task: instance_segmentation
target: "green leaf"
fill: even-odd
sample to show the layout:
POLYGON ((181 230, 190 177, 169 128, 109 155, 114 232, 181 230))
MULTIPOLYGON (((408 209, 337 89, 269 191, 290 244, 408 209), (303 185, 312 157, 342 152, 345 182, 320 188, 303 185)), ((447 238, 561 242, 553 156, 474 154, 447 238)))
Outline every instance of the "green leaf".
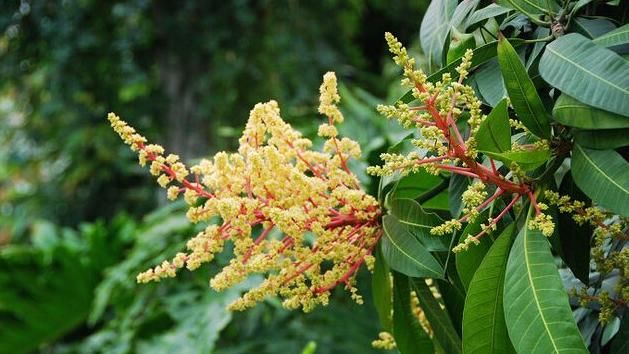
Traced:
POLYGON ((409 354, 434 353, 434 348, 432 342, 425 331, 421 327, 411 308, 409 278, 398 273, 394 272, 393 277, 394 288, 393 293, 393 335, 395 339, 396 345, 401 354, 409 354))
POLYGON ((463 316, 463 349, 465 353, 477 353, 481 354, 492 353, 503 353, 514 352, 508 336, 503 309, 503 294, 505 274, 509 252, 516 229, 514 224, 510 224, 500 235, 491 247, 471 281, 466 298, 463 316))
POLYGON ((563 93, 557 100, 553 109, 553 117, 555 121, 565 125, 585 129, 606 129, 629 128, 629 121, 626 117, 587 105, 563 93))
POLYGON ((601 150, 621 148, 619 147, 629 146, 629 129, 614 129, 610 130, 574 130, 572 133, 576 143, 583 147, 601 150))
POLYGON ((434 297, 431 290, 426 284, 424 279, 411 279, 412 285, 420 302, 420 306, 432 328, 434 333, 434 337, 443 349, 445 353, 454 354, 462 352, 461 340, 450 319, 447 312, 443 309, 439 303, 434 297))
MULTIPOLYGON (((471 246, 466 250, 455 254, 455 260, 457 272, 462 283, 467 290, 475 273, 492 244, 492 240, 487 236, 481 238, 480 244, 471 246)), ((469 236, 474 236, 482 231, 481 224, 487 221, 488 215, 487 211, 481 214, 475 221, 467 225, 461 234, 459 241, 461 243, 469 236)))
MULTIPOLYGON (((481 0, 465 0, 459 3, 454 12, 450 21, 450 25, 455 29, 459 29, 460 25, 464 23, 465 20, 471 12, 473 12, 478 5, 481 0)), ((461 32, 465 30, 464 28, 460 28, 461 32)))
POLYGON ((616 27, 610 20, 602 18, 590 19, 578 17, 572 21, 576 31, 591 39, 597 38, 602 35, 615 29, 616 27))
POLYGON ((548 150, 515 151, 508 151, 501 153, 496 153, 488 151, 478 150, 482 153, 494 159, 501 161, 509 166, 514 162, 519 164, 521 168, 527 171, 533 170, 547 162, 550 157, 550 151, 548 150))
POLYGON ((620 215, 625 216, 629 216, 629 165, 622 156, 613 150, 592 150, 584 148, 579 145, 574 145, 572 153, 572 175, 577 186, 589 197, 600 206, 620 215))
POLYGON ((458 218, 462 211, 463 206, 461 200, 462 195, 467 189, 470 183, 470 179, 465 176, 457 174, 453 174, 450 180, 450 184, 448 189, 449 193, 449 198, 450 212, 453 218, 458 218))
POLYGON ((556 13, 560 9, 558 4, 553 0, 497 0, 496 3, 508 7, 515 9, 529 17, 536 18, 540 15, 551 13, 556 13))
POLYGON ((507 91, 519 120, 534 134, 540 137, 545 138, 550 137, 550 125, 547 117, 547 113, 542 102, 517 53, 513 47, 505 38, 500 36, 498 46, 498 59, 507 91))
POLYGON ((372 278, 372 291, 373 301, 379 317, 382 328, 386 331, 392 331, 392 320, 391 316, 392 304, 392 286, 391 284, 389 268, 382 254, 381 245, 376 246, 374 271, 372 278))
POLYGON ((504 152, 510 150, 511 146, 511 131, 507 109, 507 99, 502 99, 481 124, 475 136, 477 144, 477 148, 480 150, 495 152, 504 152))
POLYGON ((599 46, 579 34, 572 33, 561 37, 547 46, 539 65, 540 74, 546 82, 567 94, 586 104, 629 117, 629 62, 611 50, 599 46))
POLYGON ((623 354, 629 352, 629 317, 626 313, 623 317, 619 331, 612 341, 610 350, 610 354, 623 354))
POLYGON ((443 179, 437 176, 431 174, 422 169, 421 170, 403 177, 397 182, 390 197, 395 198, 403 198, 414 199, 425 193, 442 182, 443 179))
POLYGON ((594 43, 605 47, 611 47, 615 46, 629 43, 629 23, 622 26, 604 34, 598 37, 593 40, 594 43))
POLYGON ((428 57, 429 61, 428 66, 432 67, 435 62, 438 66, 442 61, 444 47, 449 35, 450 25, 450 21, 458 4, 458 0, 433 0, 430 4, 423 18, 420 29, 420 40, 421 46, 424 52, 428 57))
POLYGON ((530 230, 528 226, 529 218, 518 235, 510 252, 506 270, 504 289, 504 302, 505 318, 510 339, 518 353, 534 354, 561 353, 589 353, 586 349, 572 314, 567 295, 552 256, 548 241, 538 230, 530 230))
POLYGON ((414 277, 424 277, 443 278, 443 267, 417 239, 407 231, 405 225, 400 223, 396 217, 392 215, 385 215, 383 219, 384 236, 381 243, 383 256, 389 266, 393 269, 403 274, 414 277))
POLYGON ((507 93, 502 74, 501 74, 497 58, 493 58, 488 62, 479 67, 477 71, 473 74, 472 78, 476 85, 478 93, 489 106, 494 107, 503 99, 507 97, 507 93))
POLYGON ((463 29, 464 30, 473 25, 477 23, 485 20, 490 18, 494 18, 510 11, 510 9, 499 5, 494 3, 492 3, 487 6, 479 10, 473 12, 467 19, 464 24, 463 29))
POLYGON ((55 246, 49 255, 31 247, 12 245, 0 249, 0 312, 1 324, 0 329, 0 354, 33 352, 40 344, 57 339, 83 322, 89 314, 97 272, 84 264, 82 255, 65 247, 55 246))
MULTIPOLYGON (((575 222, 570 213, 559 213, 558 218, 558 225, 559 237, 561 245, 561 255, 563 259, 575 276, 585 284, 589 284, 590 260, 590 242, 593 232, 593 228, 587 223, 580 225, 575 222)), ((563 177, 559 191, 560 194, 570 196, 572 200, 582 201, 588 206, 591 201, 575 184, 570 171, 563 177)))
POLYGON ((397 218, 398 222, 402 224, 406 227, 406 231, 416 237, 428 251, 447 251, 450 241, 447 237, 441 236, 437 236, 430 234, 430 229, 443 223, 443 221, 437 214, 426 212, 419 203, 411 199, 394 199, 391 203, 390 213, 397 218))

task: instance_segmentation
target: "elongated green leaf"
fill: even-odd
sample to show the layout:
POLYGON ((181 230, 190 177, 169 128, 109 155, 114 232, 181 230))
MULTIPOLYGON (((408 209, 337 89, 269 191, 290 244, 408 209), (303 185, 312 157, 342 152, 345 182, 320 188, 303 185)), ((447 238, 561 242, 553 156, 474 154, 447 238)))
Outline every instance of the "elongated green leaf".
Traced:
POLYGON ((618 214, 625 216, 629 215, 629 165, 622 156, 613 150, 592 150, 584 148, 579 145, 574 145, 572 156, 572 175, 577 186, 589 197, 600 206, 618 214))
POLYGON ((392 215, 396 216, 398 221, 406 227, 406 231, 416 237, 428 251, 447 251, 450 242, 449 238, 442 236, 437 236, 430 234, 430 229, 443 223, 443 221, 437 214, 426 212, 416 200, 408 199, 396 199, 391 202, 391 210, 392 215))
POLYGON ((450 21, 450 25, 454 28, 457 28, 463 31, 466 29, 461 26, 470 13, 478 6, 480 0, 465 0, 459 3, 454 12, 450 21))
POLYGON ((476 84, 477 90, 480 95, 487 104, 492 107, 496 107, 501 100, 508 96, 507 93, 502 74, 501 74, 497 58, 494 58, 479 67, 477 71, 473 74, 472 78, 476 84))
MULTIPOLYGON (((589 284, 590 260, 590 242, 593 232, 593 228, 587 223, 580 225, 575 222, 571 214, 565 213, 559 213, 558 218, 559 237, 561 245, 561 255, 563 259, 575 276, 585 284, 589 284)), ((559 191, 561 195, 569 195, 571 199, 583 202, 587 205, 591 203, 590 199, 576 186, 570 171, 564 177, 561 183, 559 191)))
POLYGON ((447 313, 440 305, 433 295, 430 289, 426 284, 424 279, 412 279, 412 286, 416 293, 420 301, 420 305, 434 332, 434 337, 443 349, 445 353, 451 353, 453 354, 462 352, 462 347, 461 340, 450 319, 447 313))
POLYGON ((463 349, 465 353, 489 354, 494 353, 507 353, 513 351, 507 332, 503 307, 503 293, 505 273, 509 252, 515 232, 515 224, 511 224, 504 230, 493 244, 474 275, 468 289, 463 316, 463 349))
POLYGON ((517 53, 513 47, 504 37, 500 37, 498 45, 498 59, 505 84, 508 93, 519 120, 534 134, 540 137, 547 138, 550 136, 550 125, 547 117, 547 113, 540 98, 517 53))
POLYGON ((429 59, 429 66, 438 65, 442 62, 444 46, 449 35, 450 25, 450 21, 458 4, 458 0, 433 0, 430 4, 423 18, 420 29, 420 40, 422 49, 429 59))
POLYGON ((629 24, 625 24, 625 25, 615 29, 600 36, 594 39, 593 42, 599 45, 607 47, 611 47, 615 46, 629 43, 629 24))
POLYGON ((576 143, 583 147, 601 150, 614 149, 629 145, 629 129, 615 129, 611 130, 576 130, 572 132, 576 143))
POLYGON ((479 10, 473 12, 467 19, 464 23, 463 30, 464 30, 473 25, 479 22, 486 20, 490 18, 494 18, 510 11, 510 9, 499 5, 494 3, 493 3, 479 10))
POLYGON ((610 20, 602 18, 591 19, 583 18, 578 18, 574 19, 573 24, 576 30, 576 31, 589 38, 592 39, 596 38, 602 35, 615 29, 617 27, 610 20))
POLYGON ((510 150, 511 146, 511 132, 507 109, 507 99, 502 99, 481 124, 475 136, 478 149, 493 152, 504 152, 510 150))
POLYGON ((538 230, 530 230, 528 226, 529 218, 519 233, 510 252, 506 270, 504 289, 504 302, 505 318, 510 339, 518 353, 588 353, 574 319, 569 303, 567 294, 555 265, 548 241, 538 230))
POLYGON ((530 17, 532 17, 535 15, 540 15, 550 13, 554 13, 559 10, 558 4, 553 0, 497 0, 496 3, 508 7, 512 8, 521 12, 530 17))
POLYGON ((393 276, 394 289, 393 294, 393 335, 395 339, 397 348, 401 354, 409 354, 434 353, 434 348, 432 342, 425 331, 421 327, 411 308, 409 278, 394 271, 393 276))
POLYGON ((401 224, 395 216, 391 215, 387 215, 383 217, 384 236, 381 244, 384 258, 391 268, 403 274, 414 277, 424 277, 443 278, 443 267, 415 237, 408 232, 404 224, 401 224))
MULTIPOLYGON (((488 235, 485 237, 481 238, 480 244, 470 246, 470 248, 462 252, 456 253, 455 260, 457 272, 462 283, 467 290, 475 273, 492 244, 492 242, 488 235)), ((487 221, 488 215, 488 211, 482 213, 474 222, 468 224, 463 231, 459 239, 460 244, 469 236, 474 236, 482 231, 481 224, 487 221)))
POLYGON ((629 117, 629 63, 613 51, 599 46, 579 34, 572 33, 561 37, 547 46, 539 65, 540 74, 546 82, 580 101, 589 105, 629 117))
POLYGON ((501 153, 497 153, 479 150, 478 151, 490 157, 503 162, 508 166, 514 162, 519 164, 521 168, 527 171, 532 170, 546 163, 550 157, 550 151, 546 150, 517 151, 508 151, 501 153))
POLYGON ((610 354, 623 354, 629 352, 629 316, 625 315, 623 318, 619 331, 612 341, 610 350, 610 354))
POLYGON ((379 317, 382 328, 386 331, 392 331, 392 320, 391 316, 392 306, 392 284, 391 284, 389 267, 383 257, 381 249, 381 244, 376 249, 374 270, 372 278, 372 291, 373 301, 379 317))
POLYGON ((553 109, 553 118, 558 122, 565 125, 585 129, 604 129, 629 128, 629 121, 626 117, 587 105, 567 95, 563 94, 557 99, 553 109))
POLYGON ((462 195, 468 187, 470 183, 470 179, 464 175, 455 174, 451 177, 448 190, 449 192, 449 198, 450 212, 453 217, 458 218, 462 211, 462 204, 461 199, 462 195))

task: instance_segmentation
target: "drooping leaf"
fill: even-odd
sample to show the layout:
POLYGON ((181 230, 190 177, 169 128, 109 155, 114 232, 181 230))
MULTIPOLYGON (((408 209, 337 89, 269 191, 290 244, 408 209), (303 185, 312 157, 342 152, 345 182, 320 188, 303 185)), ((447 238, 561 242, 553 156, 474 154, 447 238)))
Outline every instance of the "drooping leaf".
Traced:
POLYGON ((439 303, 434 297, 431 290, 427 285, 424 279, 411 279, 412 287, 415 291, 420 302, 420 306, 432 328, 434 333, 434 337, 443 349, 445 353, 461 353, 462 349, 461 340, 450 319, 446 311, 442 309, 439 303))
POLYGON ((511 131, 507 109, 507 99, 502 99, 481 124, 475 136, 477 144, 477 148, 480 150, 495 152, 504 152, 510 150, 511 146, 511 131))
POLYGON ((615 316, 606 324, 602 334, 601 341, 601 345, 604 346, 617 334, 620 328, 621 322, 620 318, 616 316, 615 316))
POLYGON ((436 280, 441 298, 445 306, 445 308, 459 336, 461 335, 462 324, 462 320, 465 298, 465 291, 460 281, 456 276, 456 271, 452 272, 448 271, 448 280, 436 280))
POLYGON ((499 5, 494 3, 492 3, 487 6, 479 10, 474 11, 467 19, 464 23, 463 30, 479 22, 502 15, 510 11, 510 9, 499 5))
POLYGON ((411 199, 396 199, 391 202, 391 206, 390 213, 396 217, 398 222, 404 225, 407 232, 417 238, 428 251, 444 251, 448 250, 450 239, 444 236, 437 236, 430 234, 430 229, 441 224, 444 221, 435 213, 426 212, 419 203, 411 199))
POLYGON ((533 17, 537 18, 540 14, 541 15, 549 13, 554 13, 559 10, 558 4, 553 0, 497 0, 496 3, 500 4, 500 5, 515 9, 529 17, 533 17))
POLYGON ((450 21, 458 4, 458 0, 433 0, 430 4, 423 18, 420 29, 420 42, 423 50, 429 59, 429 66, 438 65, 442 62, 444 46, 449 35, 450 25, 450 21))
POLYGON ((619 45, 628 44, 629 42, 629 24, 626 24, 602 35, 598 37, 593 40, 594 43, 605 47, 611 47, 619 45))
MULTIPOLYGON (((593 233, 593 228, 587 223, 580 225, 574 221, 571 214, 563 213, 559 213, 558 218, 558 225, 559 237, 561 245, 561 253, 562 257, 575 276, 585 284, 589 284, 590 258, 590 240, 593 233)), ((569 171, 564 177, 561 183, 559 191, 560 194, 570 196, 572 200, 583 201, 587 206, 591 202, 576 185, 569 171)))
POLYGON ((497 58, 494 58, 479 67, 472 77, 476 85, 478 93, 489 106, 494 107, 503 99, 507 97, 507 93, 502 74, 501 74, 497 58))
MULTIPOLYGON (((455 260, 457 272, 462 283, 467 290, 475 273, 492 244, 492 242, 489 236, 481 237, 480 244, 471 246, 466 250, 455 254, 455 260)), ((488 215, 488 211, 482 213, 474 222, 469 223, 462 232, 459 239, 459 243, 463 242, 469 236, 474 236, 482 231, 481 224, 487 221, 488 215)))
POLYGON ((578 17, 573 20, 573 25, 576 31, 585 36, 591 39, 597 38, 602 35, 615 29, 617 27, 610 20, 602 18, 591 19, 578 17))
POLYGON ((604 129, 629 128, 629 120, 624 116, 593 107, 579 101, 563 93, 557 100, 553 109, 553 118, 558 122, 565 125, 585 129, 593 129, 591 130, 604 129))
POLYGON ((381 243, 383 256, 389 266, 393 269, 403 274, 414 277, 424 277, 443 278, 443 267, 415 237, 407 231, 405 225, 400 223, 396 217, 392 215, 385 215, 383 219, 384 236, 381 243))
POLYGON ((613 51, 595 44, 590 40, 576 33, 572 33, 561 37, 547 46, 539 65, 539 71, 544 80, 568 95, 586 104, 625 116, 629 116, 629 63, 613 51))
POLYGON ((601 150, 614 149, 629 145, 629 129, 612 129, 610 130, 574 130, 573 135, 576 143, 583 147, 601 150))
POLYGON ((519 163, 520 167, 527 171, 536 169, 538 167, 546 163, 550 157, 550 151, 548 150, 513 151, 511 150, 500 153, 478 150, 491 158, 504 162, 508 167, 513 162, 519 163))
POLYGON ((554 262, 547 239, 537 230, 529 230, 528 220, 519 233, 510 252, 506 270, 504 289, 504 303, 505 319, 510 339, 518 353, 588 353, 586 349, 572 314, 567 295, 554 262))
POLYGON ((577 186, 589 197, 600 206, 620 215, 626 216, 629 215, 629 163, 619 154, 613 150, 595 150, 587 149, 575 143, 572 153, 572 176, 577 186))
POLYGON ((434 352, 434 348, 431 339, 421 327, 411 308, 409 279, 404 275, 394 272, 393 277, 394 288, 393 293, 393 335, 395 339, 396 345, 401 354, 409 354, 430 353, 434 352))
POLYGON ((474 275, 468 289, 463 316, 463 349, 465 353, 476 353, 481 354, 514 352, 508 336, 503 309, 503 294, 505 274, 509 252, 516 229, 515 224, 511 224, 504 230, 493 244, 474 275))
POLYGON ((454 28, 462 31, 466 30, 464 28, 460 28, 465 21, 465 20, 471 12, 473 13, 475 9, 479 4, 480 0, 464 0, 460 3, 459 3, 454 12, 450 21, 450 25, 454 28))
POLYGON ((610 351, 610 354, 623 354, 629 351, 629 316, 625 315, 622 320, 621 325, 617 334, 612 340, 610 351))
POLYGON ((391 284, 389 267, 383 257, 381 249, 381 245, 376 246, 374 271, 372 278, 372 291, 373 301, 377 311, 381 326, 386 331, 392 331, 392 320, 391 316, 392 304, 392 284, 391 284))
POLYGON ((548 138, 550 135, 550 125, 547 117, 548 115, 534 85, 528 75, 526 70, 517 53, 513 47, 505 38, 500 36, 498 46, 498 59, 507 91, 519 120, 534 134, 543 138, 548 138))
POLYGON ((455 174, 451 176, 449 188, 448 187, 450 202, 450 212, 453 217, 458 218, 462 211, 462 204, 461 199, 462 195, 468 187, 470 183, 470 179, 464 175, 455 174))

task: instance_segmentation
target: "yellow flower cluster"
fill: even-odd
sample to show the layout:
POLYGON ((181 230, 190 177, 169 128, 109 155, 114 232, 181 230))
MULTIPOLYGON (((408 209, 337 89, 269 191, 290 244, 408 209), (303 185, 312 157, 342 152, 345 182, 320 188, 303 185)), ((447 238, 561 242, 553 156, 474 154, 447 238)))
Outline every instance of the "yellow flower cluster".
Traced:
POLYGON ((175 154, 164 156, 164 149, 156 145, 147 145, 145 139, 112 112, 108 117, 113 128, 134 151, 138 151, 141 164, 150 163, 150 171, 167 191, 168 199, 175 199, 182 194, 189 207, 187 218, 194 223, 207 223, 206 228, 187 242, 187 253, 178 253, 174 258, 138 275, 137 282, 147 282, 175 276, 180 268, 194 270, 212 260, 230 241, 233 245, 233 259, 210 282, 211 287, 218 291, 231 287, 257 272, 266 276, 260 285, 246 293, 229 306, 238 311, 251 307, 268 296, 281 296, 284 300, 283 305, 288 308, 301 308, 306 312, 319 304, 326 304, 331 290, 342 283, 350 291, 355 302, 363 302, 354 285, 356 272, 362 264, 373 264, 371 253, 382 233, 379 223, 380 211, 377 201, 362 190, 356 177, 347 167, 347 159, 360 157, 359 144, 347 138, 338 139, 335 124, 343 121, 343 116, 336 105, 339 99, 334 73, 327 73, 321 86, 319 111, 329 119, 318 129, 321 136, 328 138, 322 152, 311 150, 312 143, 282 120, 277 102, 273 101, 256 105, 252 110, 236 153, 219 152, 210 160, 203 160, 188 170, 175 154), (209 223, 217 217, 221 220, 218 225, 209 223))

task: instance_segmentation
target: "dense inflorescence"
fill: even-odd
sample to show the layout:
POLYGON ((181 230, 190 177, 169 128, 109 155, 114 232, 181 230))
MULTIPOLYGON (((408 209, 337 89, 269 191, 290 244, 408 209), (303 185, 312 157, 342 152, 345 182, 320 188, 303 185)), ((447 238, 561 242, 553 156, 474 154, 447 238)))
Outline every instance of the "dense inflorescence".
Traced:
POLYGON ((628 228, 629 223, 627 218, 616 215, 594 206, 587 206, 584 202, 572 199, 568 196, 562 196, 552 191, 546 191, 545 196, 549 204, 556 207, 560 213, 570 214, 575 223, 581 226, 587 224, 594 228, 594 243, 591 251, 591 255, 597 271, 604 275, 611 274, 615 269, 618 273, 618 280, 613 290, 614 294, 610 294, 609 291, 603 290, 596 294, 590 292, 587 286, 581 287, 578 291, 573 288, 573 296, 578 297, 581 305, 585 307, 592 302, 597 302, 600 306, 599 320, 603 323, 609 322, 615 314, 616 310, 626 307, 629 302, 629 248, 623 247, 618 250, 613 250, 609 247, 612 243, 623 244, 629 240, 628 228))
POLYGON ((354 285, 356 273, 363 263, 370 267, 373 262, 372 251, 382 233, 379 221, 381 212, 376 200, 361 189, 358 179, 348 168, 348 159, 360 157, 360 145, 347 138, 339 138, 335 124, 343 122, 343 116, 336 104, 340 101, 335 74, 327 73, 321 86, 319 112, 327 117, 327 123, 320 125, 319 135, 326 138, 322 151, 311 150, 312 143, 282 120, 277 103, 273 101, 256 105, 251 112, 237 153, 218 152, 212 160, 204 160, 188 169, 176 155, 165 155, 162 146, 151 144, 112 112, 108 117, 113 128, 132 149, 138 152, 141 166, 150 163, 150 171, 167 191, 168 199, 177 199, 181 194, 189 206, 187 216, 192 223, 206 223, 207 227, 187 242, 187 253, 178 253, 174 258, 138 275, 138 282, 156 281, 174 276, 181 267, 193 270, 210 261, 225 248, 226 242, 233 243, 233 259, 209 282, 212 288, 219 291, 235 285, 254 273, 265 274, 264 280, 230 305, 230 309, 239 310, 249 308, 268 296, 281 295, 285 307, 308 311, 318 304, 327 304, 331 289, 343 283, 358 303, 363 302, 354 285))
MULTIPOLYGON (((482 123, 487 117, 481 112, 481 104, 472 87, 463 83, 472 64, 472 51, 468 50, 463 57, 461 64, 457 67, 458 79, 454 80, 449 73, 445 73, 438 83, 430 83, 423 71, 415 69, 415 63, 400 42, 390 33, 385 34, 386 39, 395 62, 402 67, 404 76, 401 85, 411 87, 413 97, 420 103, 414 107, 401 101, 393 105, 382 105, 378 107, 379 112, 389 119, 396 118, 404 128, 415 129, 420 137, 411 141, 418 149, 407 154, 387 153, 380 155, 385 165, 369 167, 368 172, 374 175, 382 176, 399 173, 403 175, 416 172, 422 169, 434 174, 447 173, 458 174, 474 179, 462 196, 462 201, 464 214, 461 218, 449 220, 431 230, 433 235, 445 235, 461 229, 464 222, 473 222, 482 211, 500 198, 507 197, 506 205, 496 216, 489 219, 481 225, 482 231, 476 235, 470 235, 460 244, 454 247, 455 253, 464 250, 473 244, 478 244, 481 237, 497 228, 497 224, 523 197, 529 199, 535 210, 535 216, 529 223, 529 227, 539 229, 546 237, 553 234, 554 224, 550 216, 543 212, 548 206, 538 202, 531 184, 523 174, 515 163, 509 167, 509 173, 503 174, 497 168, 494 160, 487 156, 487 166, 480 161, 481 156, 476 148, 475 135, 482 123), (466 138, 459 127, 465 115, 469 133, 466 138), (491 188, 493 193, 487 192, 491 188)), ((532 148, 546 145, 545 141, 539 140, 532 148)))

